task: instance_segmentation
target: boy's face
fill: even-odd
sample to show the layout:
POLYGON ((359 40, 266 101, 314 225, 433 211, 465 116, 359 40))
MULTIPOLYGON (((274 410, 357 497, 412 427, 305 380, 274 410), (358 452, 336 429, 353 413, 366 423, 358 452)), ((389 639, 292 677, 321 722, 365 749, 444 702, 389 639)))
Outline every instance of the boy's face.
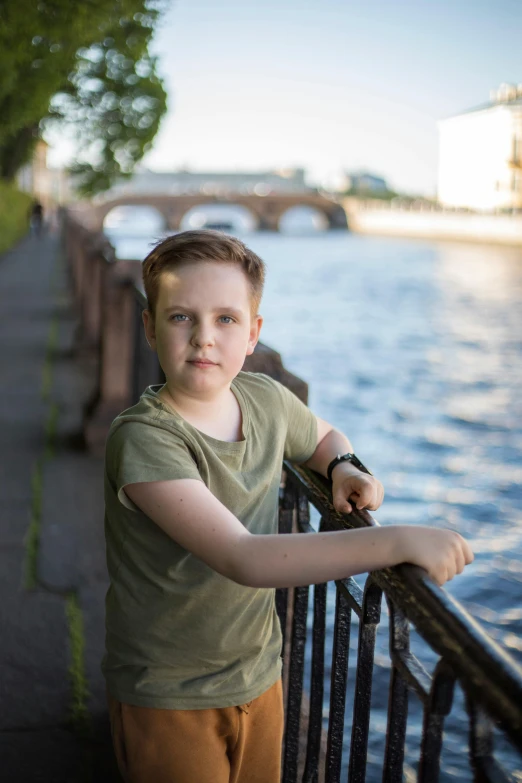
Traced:
POLYGON ((160 279, 155 319, 153 320, 149 311, 144 312, 143 317, 148 342, 157 353, 168 383, 179 391, 192 396, 209 398, 228 385, 241 369, 246 356, 252 353, 258 340, 262 322, 262 316, 252 316, 248 280, 239 265, 212 262, 199 262, 179 266, 175 270, 164 272, 160 279), (206 359, 213 364, 196 364, 196 359, 206 359))

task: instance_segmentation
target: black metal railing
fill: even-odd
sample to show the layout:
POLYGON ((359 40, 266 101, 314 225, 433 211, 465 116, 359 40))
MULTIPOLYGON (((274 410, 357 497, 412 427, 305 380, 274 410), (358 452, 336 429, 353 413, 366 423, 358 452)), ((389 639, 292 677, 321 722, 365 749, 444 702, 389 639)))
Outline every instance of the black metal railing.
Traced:
MULTIPOLYGON (((522 669, 447 592, 436 585, 423 570, 407 564, 369 574, 363 591, 352 578, 337 581, 327 738, 324 767, 319 766, 323 710, 326 621, 326 585, 314 585, 309 719, 303 782, 310 783, 323 779, 327 783, 340 782, 343 747, 352 612, 359 618, 359 633, 348 771, 349 782, 365 781, 373 678, 376 634, 380 620, 382 597, 386 599, 389 615, 389 651, 391 666, 382 780, 388 783, 402 782, 409 693, 414 693, 420 701, 423 713, 417 781, 439 781, 444 723, 452 708, 455 685, 459 685, 465 696, 468 721, 468 745, 470 778, 479 781, 519 780, 504 770, 494 753, 493 733, 500 728, 522 769, 522 669), (410 649, 410 623, 439 657, 431 676, 410 649)), ((310 522, 309 502, 321 513, 320 532, 377 524, 365 511, 342 516, 334 510, 327 481, 314 472, 285 462, 280 507, 280 533, 316 534, 310 522)), ((299 755, 301 698, 303 694, 309 587, 294 588, 292 631, 284 646, 289 645, 288 697, 284 757, 283 783, 296 783, 299 755)), ((285 632, 289 590, 278 590, 277 605, 285 632)))
MULTIPOLYGON (((495 757, 493 735, 498 729, 504 734, 522 770, 522 669, 447 592, 436 585, 423 570, 407 564, 369 574, 363 590, 352 577, 335 582, 336 591, 331 661, 327 662, 325 654, 327 603, 327 584, 313 585, 313 615, 311 635, 308 626, 310 587, 276 590, 276 603, 283 634, 283 658, 289 661, 284 673, 287 695, 283 766, 283 783, 297 783, 299 771, 302 783, 340 783, 344 751, 349 751, 347 778, 350 783, 360 783, 367 779, 367 761, 376 638, 383 596, 388 606, 390 675, 382 770, 383 783, 403 782, 409 694, 415 694, 423 712, 423 722, 418 751, 417 780, 426 783, 439 781, 445 719, 451 714, 456 684, 464 692, 468 724, 469 779, 492 782, 514 780, 495 757), (353 691, 351 738, 344 737, 352 618, 358 617, 359 633, 353 691), (439 658, 431 676, 410 648, 411 625, 439 658), (323 722, 326 662, 331 673, 327 727, 323 722), (308 727, 303 743, 302 706, 307 691, 309 700, 308 727), (304 678, 309 641, 311 641, 309 686, 305 688, 304 678)), ((315 472, 284 462, 279 511, 279 533, 316 534, 310 520, 310 504, 320 513, 320 532, 377 524, 367 512, 354 511, 351 515, 341 515, 333 508, 329 483, 315 472)), ((147 303, 142 291, 136 289, 136 319, 133 382, 134 401, 148 384, 165 382, 155 356, 147 346, 141 326, 141 313, 147 303)))

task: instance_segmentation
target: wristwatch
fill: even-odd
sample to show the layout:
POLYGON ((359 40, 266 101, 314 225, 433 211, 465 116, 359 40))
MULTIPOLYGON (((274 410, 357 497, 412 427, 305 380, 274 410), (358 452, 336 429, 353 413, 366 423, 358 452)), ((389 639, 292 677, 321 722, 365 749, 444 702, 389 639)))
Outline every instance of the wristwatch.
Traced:
POLYGON ((355 465, 361 471, 370 475, 373 475, 370 470, 367 469, 354 453, 348 453, 343 455, 338 455, 332 460, 328 466, 327 471, 327 476, 329 481, 333 480, 332 479, 332 472, 336 465, 341 462, 347 461, 355 465))

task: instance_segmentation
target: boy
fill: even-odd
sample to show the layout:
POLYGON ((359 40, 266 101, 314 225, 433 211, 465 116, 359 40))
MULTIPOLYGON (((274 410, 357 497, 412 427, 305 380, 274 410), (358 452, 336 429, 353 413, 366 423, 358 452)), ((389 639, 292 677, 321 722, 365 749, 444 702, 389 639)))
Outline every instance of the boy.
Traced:
POLYGON ((383 487, 377 479, 356 467, 351 456, 339 461, 336 456, 353 452, 348 438, 317 417, 287 389, 264 374, 241 372, 245 357, 253 352, 263 323, 258 311, 265 273, 264 263, 238 239, 213 231, 188 231, 169 237, 154 248, 144 262, 143 277, 149 306, 142 316, 149 346, 156 351, 167 381, 163 387, 148 387, 138 404, 120 414, 113 423, 107 440, 105 489, 107 558, 111 584, 106 599, 107 651, 103 661, 116 757, 124 779, 133 783, 270 783, 279 782, 283 716, 281 678, 281 633, 274 602, 275 588, 325 582, 407 561, 422 566, 442 585, 474 559, 468 544, 450 530, 400 526, 300 535, 277 536, 278 493, 283 456, 327 476, 329 465, 335 509, 348 513, 353 507, 376 510, 383 501, 383 487))

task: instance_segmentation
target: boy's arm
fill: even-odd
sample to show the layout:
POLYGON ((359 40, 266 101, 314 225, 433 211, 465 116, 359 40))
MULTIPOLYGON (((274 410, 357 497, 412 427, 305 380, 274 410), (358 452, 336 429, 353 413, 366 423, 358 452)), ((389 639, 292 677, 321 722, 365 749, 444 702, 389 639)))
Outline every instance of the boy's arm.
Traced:
POLYGON ((242 524, 208 489, 201 481, 190 479, 129 484, 123 489, 133 502, 174 540, 219 573, 240 584, 258 588, 288 587, 326 582, 408 561, 425 568, 440 585, 462 571, 465 565, 474 559, 467 542, 458 534, 450 530, 409 526, 374 527, 314 534, 251 535, 242 524))
MULTIPOLYGON (((372 510, 379 508, 382 503, 384 495, 384 489, 380 481, 374 477, 362 472, 349 462, 343 462, 336 465, 332 473, 332 491, 333 503, 336 510, 343 513, 350 513, 352 509, 351 499, 358 509, 366 508, 372 510)), ((339 454, 345 454, 353 451, 352 445, 347 437, 323 419, 317 418, 318 437, 316 449, 310 458, 303 464, 327 478, 327 466, 339 454)))

